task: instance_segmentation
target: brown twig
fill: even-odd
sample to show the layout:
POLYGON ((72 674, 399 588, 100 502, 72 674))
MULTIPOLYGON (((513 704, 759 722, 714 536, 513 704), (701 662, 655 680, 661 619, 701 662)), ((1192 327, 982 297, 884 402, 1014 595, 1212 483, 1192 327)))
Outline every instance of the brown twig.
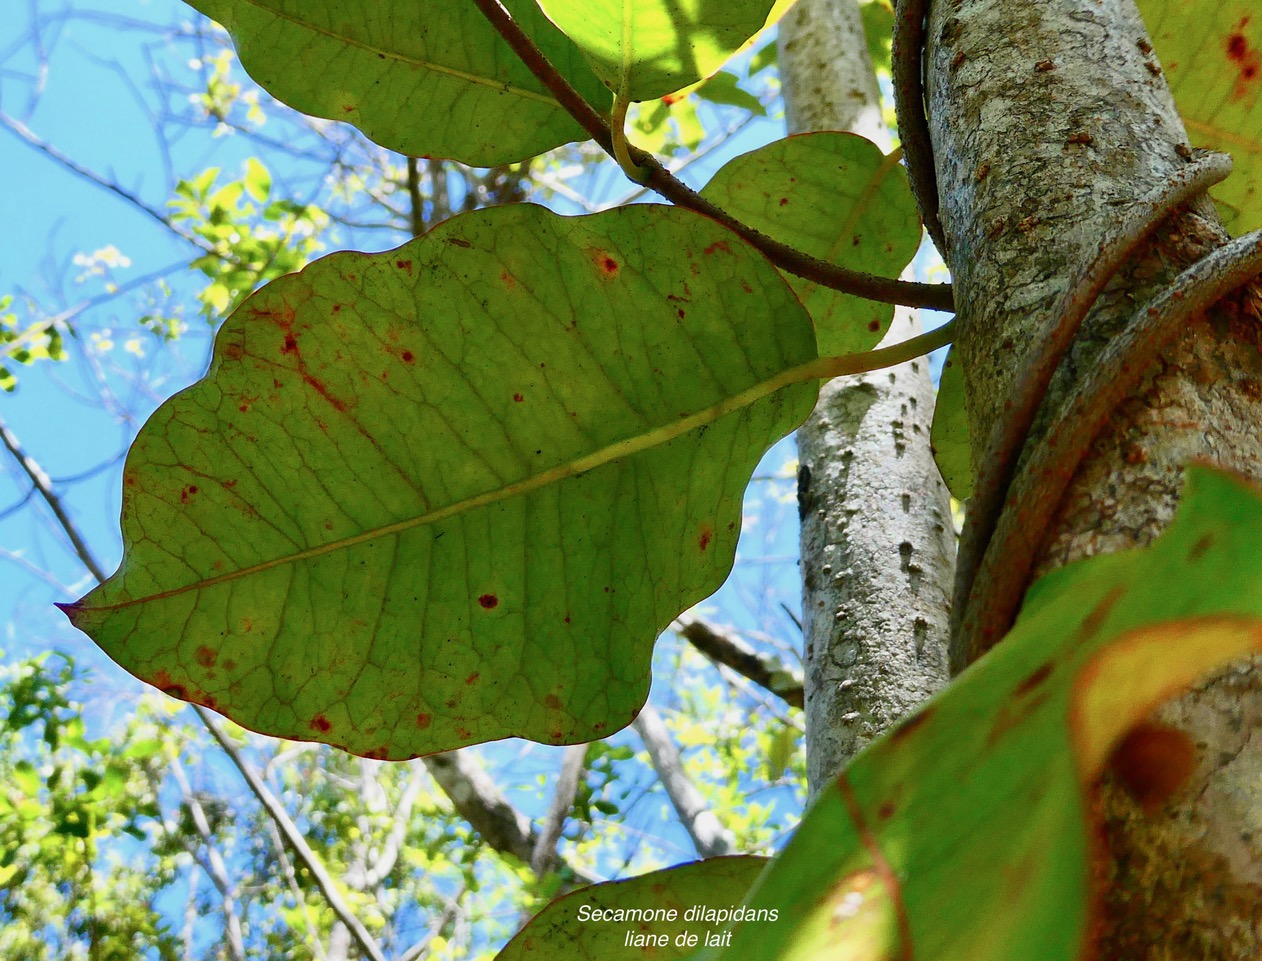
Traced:
POLYGON ((1015 482, 977 577, 978 593, 970 601, 952 648, 953 667, 970 663, 996 643, 1014 621, 1026 583, 1064 493, 1092 443, 1116 407, 1136 389, 1164 350, 1193 317, 1262 273, 1262 231, 1254 231, 1215 250, 1184 271, 1135 316, 1123 332, 1116 337, 1065 406, 1015 482))
POLYGON ((1071 279, 1050 315, 1054 320, 1044 342, 1034 351, 1014 381, 1014 395, 993 427, 976 478, 958 554, 953 610, 956 620, 952 634, 958 635, 980 568, 1003 508, 1020 454, 1053 375, 1063 359, 1089 311, 1119 268, 1174 210, 1230 174, 1232 164, 1229 156, 1212 153, 1198 156, 1194 163, 1179 170, 1172 180, 1130 208, 1113 231, 1101 241, 1094 257, 1071 279))
MULTIPOLYGON (((735 219, 728 213, 702 197, 669 172, 653 155, 634 147, 630 151, 630 158, 645 174, 644 184, 675 204, 708 216, 736 233, 767 256, 777 267, 825 287, 880 302, 950 311, 954 310, 951 285, 913 283, 872 275, 831 264, 774 240, 735 219)), ((481 12, 527 67, 596 143, 610 155, 614 157, 614 145, 608 121, 575 90, 531 40, 497 0, 473 0, 481 12)))

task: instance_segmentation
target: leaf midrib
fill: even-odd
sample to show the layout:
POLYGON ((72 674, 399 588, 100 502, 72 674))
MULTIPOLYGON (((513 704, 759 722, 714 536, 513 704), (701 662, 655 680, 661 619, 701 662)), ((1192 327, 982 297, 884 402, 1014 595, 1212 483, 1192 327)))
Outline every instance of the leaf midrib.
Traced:
POLYGON ((234 571, 167 590, 110 604, 89 606, 69 605, 70 609, 81 611, 110 611, 161 600, 239 580, 279 567, 316 558, 378 539, 432 524, 512 497, 523 496, 550 485, 665 444, 692 431, 745 408, 789 386, 828 376, 827 364, 837 358, 817 358, 780 372, 717 403, 673 422, 616 442, 527 478, 456 502, 429 512, 234 571))

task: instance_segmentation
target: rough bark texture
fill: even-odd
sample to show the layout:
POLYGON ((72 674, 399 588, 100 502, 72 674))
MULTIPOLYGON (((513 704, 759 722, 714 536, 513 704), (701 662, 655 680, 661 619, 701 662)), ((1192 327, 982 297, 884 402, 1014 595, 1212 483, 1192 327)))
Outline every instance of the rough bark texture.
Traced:
MULTIPOLYGON (((974 440, 984 441, 1011 388, 1010 378, 1052 320, 1048 311, 1074 265, 1089 257, 1119 207, 1138 199, 1183 164, 1187 138, 1131 0, 937 0, 929 24, 929 106, 942 213, 962 327, 958 343, 966 373, 968 407, 974 440)), ((1098 956, 1107 959, 1255 959, 1262 956, 1262 673, 1256 663, 1239 666, 1161 711, 1161 718, 1187 731, 1199 750, 1200 767, 1189 785, 1158 816, 1146 817, 1122 791, 1106 784, 1100 797, 1111 860, 1101 867, 1108 886, 1098 956)), ((1148 543, 1168 522, 1176 505, 1184 463, 1198 457, 1262 478, 1262 386, 1257 292, 1222 302, 1167 353, 1141 393, 1118 409, 1068 491, 1041 559, 1044 570, 1077 558, 1148 543)), ((1171 218, 1104 294, 1050 388, 1052 408, 1068 397, 1109 338, 1155 290, 1225 237, 1210 206, 1204 201, 1171 218)))
MULTIPOLYGON (((946 639, 954 547, 948 495, 932 458, 928 439, 934 396, 926 359, 863 376, 840 378, 824 386, 816 410, 798 431, 805 647, 805 705, 808 782, 812 795, 828 784, 856 752, 946 683, 946 639)), ((791 133, 820 129, 854 130, 886 146, 889 137, 880 120, 879 96, 855 0, 799 0, 780 25, 780 66, 791 133)), ((901 341, 919 331, 911 311, 898 310, 888 338, 901 341)))

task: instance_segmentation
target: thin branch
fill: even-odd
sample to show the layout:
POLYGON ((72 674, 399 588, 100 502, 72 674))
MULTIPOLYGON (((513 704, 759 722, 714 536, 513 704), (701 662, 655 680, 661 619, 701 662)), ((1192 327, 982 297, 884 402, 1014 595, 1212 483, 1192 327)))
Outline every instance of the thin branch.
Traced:
POLYGON ((287 843, 310 873, 326 902, 350 932, 363 953, 373 961, 386 961, 378 945, 368 930, 345 902, 324 865, 309 846, 281 803, 246 762, 235 744, 231 741, 206 709, 194 704, 193 709, 240 773, 250 790, 282 833, 287 843))
POLYGON ((653 767, 662 783, 673 806, 694 843, 697 852, 704 858, 733 854, 736 849, 730 834, 708 807, 703 797, 683 768, 682 759, 663 721, 651 705, 646 704, 633 723, 649 754, 653 767))
POLYGON ((195 829, 207 851, 207 859, 203 866, 219 893, 224 913, 228 947, 231 954, 238 961, 245 961, 245 950, 240 918, 236 909, 237 892, 218 847, 205 810, 193 791, 177 757, 171 760, 171 770, 188 809, 195 829))
POLYGON ((21 467, 52 512, 62 529, 68 537, 76 555, 98 581, 104 581, 107 576, 81 536, 76 526, 67 514, 46 473, 22 448, 17 439, 4 422, 0 418, 0 441, 21 467))
POLYGON ((762 655, 732 634, 719 631, 700 619, 688 618, 678 620, 676 631, 702 653, 714 661, 730 668, 771 693, 779 697, 792 707, 802 708, 804 704, 803 676, 775 658, 762 655))
MULTIPOLYGON (((538 835, 527 816, 515 808, 503 795, 496 784, 467 751, 452 751, 423 758, 423 763, 452 803, 455 809, 494 850, 516 857, 524 863, 529 864, 538 841, 538 835)), ((573 876, 578 883, 591 884, 593 880, 562 862, 558 866, 563 872, 573 876)))
POLYGON ((573 806, 585 764, 587 752, 587 744, 575 744, 565 748, 560 772, 551 805, 535 843, 531 859, 531 867, 539 877, 546 875, 556 857, 557 847, 568 815, 573 806))
MULTIPOLYGON (((774 240, 738 221, 725 211, 705 199, 671 174, 653 155, 637 148, 630 148, 631 161, 646 174, 645 184, 673 203, 706 215, 732 230, 765 254, 778 267, 826 287, 877 301, 947 311, 953 310, 951 285, 920 284, 875 276, 828 263, 774 240)), ((497 0, 474 0, 481 12, 539 81, 550 91, 560 104, 607 153, 614 157, 614 141, 608 121, 579 94, 550 62, 497 0)))

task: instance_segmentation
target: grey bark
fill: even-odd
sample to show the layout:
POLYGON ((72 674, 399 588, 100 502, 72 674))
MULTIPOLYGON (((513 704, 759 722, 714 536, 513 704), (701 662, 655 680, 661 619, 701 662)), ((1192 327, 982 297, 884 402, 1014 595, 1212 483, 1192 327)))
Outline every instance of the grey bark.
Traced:
MULTIPOLYGON (((1088 258, 1118 209, 1163 182, 1184 160, 1187 137, 1132 0, 958 0, 933 4, 929 28, 928 97, 943 220, 961 325, 958 347, 963 357, 972 437, 983 441, 1003 406, 1013 376, 1050 322, 1049 309, 1073 267, 1088 258)), ((1157 817, 1146 817, 1117 787, 1104 787, 1107 895, 1098 956, 1131 959, 1255 959, 1262 955, 1262 671, 1252 662, 1239 665, 1162 710, 1161 718, 1187 732, 1199 751, 1199 766, 1189 785, 1157 817)), ((1262 362, 1258 350, 1259 291, 1220 303, 1167 354, 1142 391, 1116 412, 1067 493, 1040 565, 1045 570, 1077 558, 1146 544, 1167 524, 1176 506, 1184 463, 1195 456, 1262 478, 1262 362)), ((1169 219, 1105 293, 1051 387, 1049 409, 1067 398, 1107 341, 1155 290, 1225 237, 1211 207, 1204 201, 1169 219)))
MULTIPOLYGON (((798 431, 802 532, 805 713, 808 783, 812 796, 829 783, 861 748, 947 682, 946 640, 954 550, 949 498, 932 457, 928 438, 934 399, 927 359, 870 374, 836 379, 824 386, 815 411, 798 431)), ((879 97, 856 0, 798 0, 780 26, 780 68, 791 134, 814 129, 853 130, 885 145, 889 137, 880 120, 879 97)), ((913 311, 898 310, 887 339, 903 340, 920 330, 913 311)))

